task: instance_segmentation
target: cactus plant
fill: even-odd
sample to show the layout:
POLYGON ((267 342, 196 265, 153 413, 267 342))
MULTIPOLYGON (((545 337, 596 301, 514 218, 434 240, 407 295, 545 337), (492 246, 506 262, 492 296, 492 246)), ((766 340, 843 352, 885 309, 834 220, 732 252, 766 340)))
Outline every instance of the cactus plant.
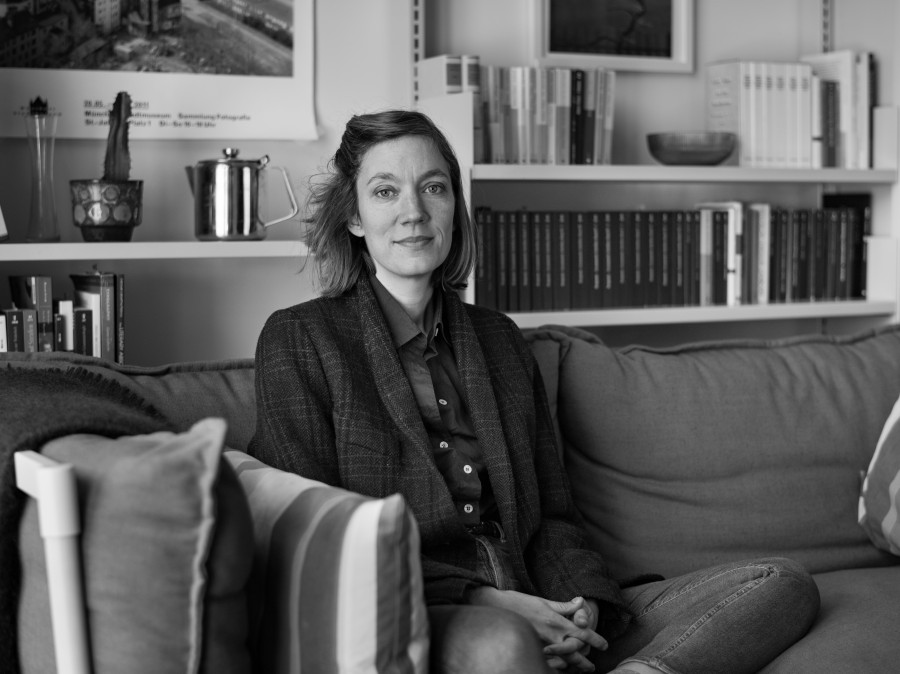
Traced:
POLYGON ((104 165, 103 180, 114 181, 129 181, 131 162, 128 139, 128 129, 132 106, 130 95, 126 92, 119 92, 109 115, 109 128, 104 165))

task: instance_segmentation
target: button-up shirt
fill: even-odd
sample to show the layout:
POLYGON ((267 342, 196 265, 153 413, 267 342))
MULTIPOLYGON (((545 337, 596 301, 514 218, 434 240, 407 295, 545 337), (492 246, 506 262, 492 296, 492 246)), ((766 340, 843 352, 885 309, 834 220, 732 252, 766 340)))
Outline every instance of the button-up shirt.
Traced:
POLYGON ((478 524, 483 518, 495 516, 495 504, 483 460, 483 455, 464 398, 450 338, 442 323, 442 295, 436 290, 424 314, 424 332, 418 328, 400 304, 373 275, 372 286, 386 320, 401 362, 420 410, 436 465, 448 486, 463 524, 467 526, 478 524))

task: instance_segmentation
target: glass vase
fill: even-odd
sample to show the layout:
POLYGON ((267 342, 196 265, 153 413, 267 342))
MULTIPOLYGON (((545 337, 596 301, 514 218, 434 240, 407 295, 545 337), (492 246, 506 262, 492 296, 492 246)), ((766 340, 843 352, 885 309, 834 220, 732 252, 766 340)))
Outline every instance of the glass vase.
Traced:
POLYGON ((55 192, 53 175, 54 151, 57 116, 49 114, 30 114, 25 117, 27 135, 31 156, 31 197, 30 212, 26 237, 26 242, 48 242, 59 241, 60 237, 54 196, 55 192))

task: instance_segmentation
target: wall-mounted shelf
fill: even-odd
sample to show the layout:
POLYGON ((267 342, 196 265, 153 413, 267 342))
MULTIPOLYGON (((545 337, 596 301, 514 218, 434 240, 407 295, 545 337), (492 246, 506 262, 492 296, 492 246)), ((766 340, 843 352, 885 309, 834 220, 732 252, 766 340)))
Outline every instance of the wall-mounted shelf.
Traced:
POLYGON ((798 319, 808 319, 891 315, 895 310, 895 303, 891 301, 875 301, 849 300, 837 302, 822 302, 749 305, 730 307, 715 306, 707 307, 664 307, 541 312, 521 312, 508 314, 520 328, 534 328, 549 324, 565 325, 574 327, 593 326, 619 326, 703 323, 798 319))
POLYGON ((0 243, 0 261, 67 261, 90 260, 161 260, 184 259, 257 258, 280 258, 303 257, 307 255, 307 247, 303 242, 291 240, 287 241, 266 240, 262 241, 226 241, 204 242, 197 241, 135 242, 16 243, 0 243))
POLYGON ((853 170, 845 169, 789 169, 745 168, 733 166, 588 165, 533 165, 477 164, 471 167, 471 180, 496 181, 621 182, 750 183, 842 184, 891 184, 897 182, 898 174, 896 169, 853 170))

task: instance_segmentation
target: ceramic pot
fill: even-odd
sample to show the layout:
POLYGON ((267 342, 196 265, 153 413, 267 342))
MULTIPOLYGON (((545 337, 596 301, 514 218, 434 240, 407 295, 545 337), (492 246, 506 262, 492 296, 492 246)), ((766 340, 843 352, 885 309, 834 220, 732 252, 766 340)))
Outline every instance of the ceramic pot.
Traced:
POLYGON ((80 228, 85 241, 130 241, 135 227, 142 222, 142 200, 143 180, 116 181, 95 179, 93 180, 70 180, 70 189, 72 200, 74 224, 80 228))

